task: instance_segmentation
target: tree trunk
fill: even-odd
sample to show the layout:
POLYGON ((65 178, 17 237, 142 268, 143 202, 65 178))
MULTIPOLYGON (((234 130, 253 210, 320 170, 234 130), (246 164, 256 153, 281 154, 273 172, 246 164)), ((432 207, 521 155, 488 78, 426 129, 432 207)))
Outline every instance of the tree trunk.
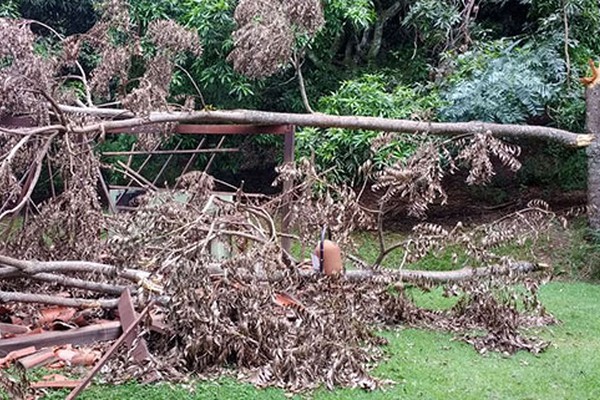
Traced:
MULTIPOLYGON (((600 232, 600 140, 594 140, 588 148, 588 191, 589 223, 591 228, 600 232)), ((600 84, 592 84, 587 87, 586 92, 586 131, 594 135, 600 133, 600 84)))
POLYGON ((400 11, 404 2, 398 1, 392 5, 388 8, 382 11, 376 22, 372 41, 367 57, 368 60, 372 61, 376 59, 380 51, 382 43, 383 35, 383 31, 386 23, 400 11))

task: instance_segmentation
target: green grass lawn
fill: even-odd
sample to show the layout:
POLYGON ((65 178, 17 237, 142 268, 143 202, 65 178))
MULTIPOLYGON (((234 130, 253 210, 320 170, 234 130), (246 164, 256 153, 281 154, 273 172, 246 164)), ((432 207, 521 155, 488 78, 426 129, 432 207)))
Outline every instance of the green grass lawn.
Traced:
MULTIPOLYGON (((367 392, 362 390, 339 389, 332 392, 322 389, 298 398, 333 399, 577 399, 600 399, 600 286, 586 283, 554 282, 541 288, 541 297, 548 310, 561 320, 561 324, 541 329, 538 333, 553 343, 546 352, 537 356, 522 352, 508 358, 498 354, 479 355, 470 345, 454 340, 451 334, 411 329, 382 332, 391 342, 387 347, 387 358, 375 370, 376 376, 398 382, 382 390, 367 392)), ((161 384, 149 385, 93 386, 85 391, 80 398, 92 400, 125 399, 286 399, 285 392, 276 389, 260 390, 230 379, 221 379, 215 382, 203 381, 186 386, 161 384)), ((420 305, 430 307, 445 307, 449 301, 437 292, 415 296, 420 305)), ((66 392, 53 392, 47 399, 63 399, 66 392)))

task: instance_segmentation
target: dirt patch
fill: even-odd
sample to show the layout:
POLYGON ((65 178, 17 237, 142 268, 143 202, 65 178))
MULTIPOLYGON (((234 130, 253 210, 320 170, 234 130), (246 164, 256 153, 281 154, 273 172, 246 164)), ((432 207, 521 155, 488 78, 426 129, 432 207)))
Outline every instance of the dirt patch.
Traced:
MULTIPOLYGON (((505 215, 523 208, 532 200, 539 199, 548 203, 551 209, 556 212, 565 211, 572 208, 585 206, 587 201, 587 193, 583 190, 576 190, 567 192, 550 190, 542 187, 520 187, 516 184, 501 186, 474 187, 466 184, 463 176, 456 175, 447 178, 446 189, 449 198, 445 205, 435 204, 431 206, 427 214, 427 221, 444 226, 453 226, 459 221, 467 225, 473 225, 489 223, 505 215)), ((408 202, 399 199, 390 201, 390 208, 384 224, 386 230, 401 232, 408 232, 418 223, 424 221, 417 218, 408 216, 407 209, 408 202)), ((367 189, 363 192, 362 205, 372 209, 377 209, 381 194, 367 189)))

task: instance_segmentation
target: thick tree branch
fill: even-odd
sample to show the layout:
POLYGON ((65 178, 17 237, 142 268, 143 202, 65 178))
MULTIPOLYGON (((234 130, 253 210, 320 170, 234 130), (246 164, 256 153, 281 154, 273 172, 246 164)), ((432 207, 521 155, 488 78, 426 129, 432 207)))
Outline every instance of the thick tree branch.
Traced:
POLYGON ((216 122, 265 125, 286 124, 325 128, 335 127, 339 128, 375 130, 413 134, 451 136, 463 134, 467 132, 483 132, 490 131, 494 136, 507 137, 534 138, 556 141, 570 146, 579 147, 589 146, 595 136, 591 134, 578 134, 560 129, 540 126, 489 123, 476 121, 449 123, 429 122, 361 116, 338 116, 319 113, 308 114, 283 113, 240 109, 236 110, 181 112, 154 112, 145 117, 136 117, 130 112, 118 109, 85 108, 69 106, 60 106, 64 112, 72 112, 112 118, 127 118, 119 120, 107 121, 71 129, 76 133, 86 133, 124 129, 153 124, 170 122, 191 123, 216 122))
MULTIPOLYGON (((459 270, 447 271, 395 270, 391 269, 373 270, 352 270, 345 273, 346 279, 359 281, 379 277, 411 281, 423 279, 441 283, 451 281, 458 281, 482 276, 505 275, 512 273, 526 273, 540 271, 550 267, 545 264, 520 261, 503 266, 498 265, 476 268, 463 268, 459 270)), ((97 272, 101 270, 117 270, 117 267, 104 264, 72 261, 61 261, 45 262, 20 260, 0 255, 0 264, 11 265, 30 273, 36 269, 46 271, 58 272, 73 271, 97 272), (73 267, 68 269, 64 266, 73 267)), ((225 272, 217 265, 207 266, 207 272, 212 275, 221 275, 225 272)), ((149 277, 149 272, 127 269, 129 276, 142 277, 149 277)), ((276 281, 282 279, 283 275, 276 274, 269 276, 258 276, 259 279, 276 281)), ((314 276, 316 272, 310 271, 299 271, 300 275, 307 277, 314 276)), ((8 273, 8 268, 2 268, 0 272, 8 273)), ((0 273, 0 278, 4 277, 0 273)))
MULTIPOLYGON (((0 254, 0 266, 5 267, 13 267, 18 269, 29 275, 38 274, 44 272, 58 273, 73 272, 96 273, 111 277, 118 277, 132 281, 136 283, 146 280, 150 277, 150 273, 145 271, 122 268, 106 264, 81 261, 49 261, 45 262, 39 261, 29 261, 21 260, 6 256, 0 254)), ((15 270, 10 270, 4 268, 0 270, 0 278, 14 274, 15 270)))
POLYGON ((55 296, 16 292, 12 292, 0 291, 0 303, 18 302, 21 303, 33 303, 51 305, 56 305, 69 307, 94 308, 116 308, 118 304, 119 299, 99 299, 95 300, 75 298, 67 298, 55 296))
MULTIPOLYGON (((397 1, 389 7, 381 12, 376 22, 372 41, 367 57, 370 60, 374 60, 378 55, 380 51, 383 37, 383 31, 386 24, 392 17, 399 13, 404 3, 400 1, 397 1)), ((379 3, 378 6, 382 6, 379 3)))
POLYGON ((371 270, 360 270, 346 271, 346 279, 359 281, 380 276, 385 277, 395 278, 406 281, 411 281, 428 280, 436 283, 455 282, 480 277, 508 275, 512 273, 527 273, 545 270, 550 267, 545 264, 538 264, 520 261, 504 266, 495 265, 487 267, 473 268, 466 267, 459 270, 445 271, 398 270, 375 271, 371 270))
POLYGON ((45 282, 52 283, 65 287, 68 287, 97 292, 107 294, 120 295, 126 286, 94 282, 76 278, 67 277, 62 275, 47 273, 27 274, 16 268, 12 267, 0 268, 0 275, 2 279, 13 278, 27 278, 45 282))

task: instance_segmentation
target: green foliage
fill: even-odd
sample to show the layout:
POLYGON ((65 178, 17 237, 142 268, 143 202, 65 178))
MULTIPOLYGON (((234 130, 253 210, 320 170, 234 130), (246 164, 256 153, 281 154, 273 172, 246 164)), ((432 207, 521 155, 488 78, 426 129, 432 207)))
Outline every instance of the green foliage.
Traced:
POLYGON ((566 30, 568 31, 569 47, 574 65, 582 65, 590 58, 596 58, 600 49, 600 37, 598 33, 600 29, 600 9, 597 0, 548 0, 538 1, 526 0, 530 7, 529 19, 536 20, 539 34, 547 36, 559 35, 559 40, 564 43, 566 30), (567 23, 565 28, 565 18, 567 23))
POLYGON ((356 29, 363 29, 368 27, 374 23, 377 17, 373 2, 370 0, 324 0, 325 10, 325 19, 330 22, 329 26, 338 30, 343 28, 344 22, 349 22, 356 29))
POLYGON ((443 119, 453 121, 479 120, 503 123, 524 123, 530 118, 544 115, 547 107, 559 95, 561 87, 565 80, 565 65, 559 54, 552 47, 542 44, 530 43, 520 46, 518 42, 500 41, 487 45, 483 45, 463 54, 456 56, 455 60, 450 60, 454 70, 446 83, 442 84, 442 97, 449 105, 441 109, 440 113, 443 119))
POLYGON ((13 0, 8 2, 17 4, 20 16, 24 18, 36 20, 44 23, 52 27, 63 34, 67 35, 86 32, 96 22, 96 13, 94 7, 94 0, 81 0, 77 1, 59 0, 13 0))
POLYGON ((184 8, 179 4, 182 2, 175 0, 129 0, 130 10, 130 14, 134 22, 143 30, 147 27, 148 23, 155 20, 164 19, 171 19, 179 17, 184 12, 184 8))
POLYGON ((15 18, 19 17, 19 13, 18 6, 17 2, 13 0, 9 0, 0 4, 0 18, 15 18))
MULTIPOLYGON (((339 115, 357 115, 393 118, 419 118, 430 119, 435 117, 434 111, 440 104, 436 93, 421 93, 416 89, 398 83, 393 75, 373 74, 366 74, 356 79, 345 81, 337 91, 320 99, 318 106, 318 111, 339 115)), ((314 155, 317 166, 323 171, 327 170, 329 178, 338 182, 348 182, 355 179, 358 169, 370 156, 370 145, 373 139, 378 136, 379 132, 362 130, 356 131, 337 128, 324 129, 304 128, 297 133, 298 155, 310 157, 314 155)), ((375 156, 376 168, 388 164, 391 158, 404 158, 414 150, 414 144, 398 140, 380 150, 375 156)))
POLYGON ((192 63, 190 71, 202 86, 207 102, 222 107, 248 107, 252 108, 258 105, 252 100, 256 92, 263 84, 259 82, 255 82, 234 71, 232 65, 225 60, 227 56, 233 48, 233 40, 231 35, 235 27, 235 22, 232 15, 237 2, 232 0, 199 1, 187 0, 180 6, 185 11, 181 19, 187 26, 196 28, 203 45, 204 51, 203 56, 192 63))
POLYGON ((549 108, 549 112, 556 125, 561 128, 575 132, 584 132, 585 128, 585 117, 586 107, 583 93, 585 89, 577 84, 575 84, 565 90, 560 96, 549 108))
POLYGON ((544 143, 546 144, 537 146, 536 151, 528 155, 521 169, 517 174, 517 180, 521 185, 543 187, 549 191, 558 191, 585 190, 587 182, 587 157, 585 149, 566 148, 561 145, 553 143, 544 143))
POLYGON ((459 3, 453 0, 418 0, 412 4, 408 12, 403 20, 403 25, 410 27, 415 30, 418 36, 422 41, 426 47, 434 49, 441 45, 447 44, 451 40, 454 30, 461 21, 461 11, 459 8, 459 3))

